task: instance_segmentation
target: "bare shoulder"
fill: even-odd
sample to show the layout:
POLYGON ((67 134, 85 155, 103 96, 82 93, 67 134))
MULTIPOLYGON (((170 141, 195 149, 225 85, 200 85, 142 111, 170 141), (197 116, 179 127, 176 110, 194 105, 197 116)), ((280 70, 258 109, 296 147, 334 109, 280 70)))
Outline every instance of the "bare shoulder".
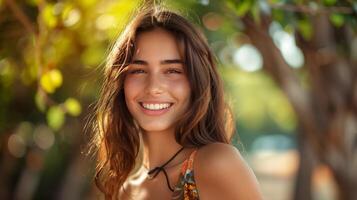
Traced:
POLYGON ((259 189, 258 183, 254 174, 245 161, 237 149, 232 145, 221 143, 213 143, 200 148, 197 153, 194 164, 195 178, 200 197, 203 199, 235 199, 258 200, 262 199, 259 189))
POLYGON ((222 143, 213 143, 204 146, 199 149, 198 153, 202 159, 202 162, 213 162, 218 164, 221 163, 216 161, 229 161, 233 158, 239 158, 241 157, 239 152, 233 145, 222 143))
POLYGON ((232 173, 236 174, 238 170, 248 168, 245 162, 240 153, 233 145, 222 143, 213 143, 202 147, 198 150, 195 162, 195 167, 201 172, 207 176, 213 175, 218 171, 223 171, 222 173, 232 172, 232 173))

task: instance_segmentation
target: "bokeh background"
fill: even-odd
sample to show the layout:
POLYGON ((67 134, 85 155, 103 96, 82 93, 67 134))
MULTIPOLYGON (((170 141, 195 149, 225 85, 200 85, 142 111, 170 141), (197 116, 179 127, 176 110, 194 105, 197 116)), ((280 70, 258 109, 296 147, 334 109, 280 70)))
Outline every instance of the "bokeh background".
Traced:
POLYGON ((162 4, 180 12, 198 26, 206 35, 219 63, 219 70, 224 80, 227 99, 235 112, 237 131, 233 143, 242 153, 256 174, 266 200, 318 200, 357 199, 357 2, 353 0, 340 1, 334 0, 307 1, 303 0, 186 0, 149 1, 128 0, 0 0, 0 199, 96 199, 101 198, 93 184, 94 163, 85 154, 85 146, 89 136, 85 126, 99 93, 102 77, 102 68, 111 46, 135 10, 143 4, 162 4))

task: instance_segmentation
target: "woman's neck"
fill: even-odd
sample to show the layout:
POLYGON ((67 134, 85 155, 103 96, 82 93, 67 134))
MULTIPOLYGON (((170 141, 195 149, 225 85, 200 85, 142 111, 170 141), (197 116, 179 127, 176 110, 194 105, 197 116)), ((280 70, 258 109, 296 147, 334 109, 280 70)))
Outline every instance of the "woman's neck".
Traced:
MULTIPOLYGON (((145 168, 150 169, 163 165, 166 162, 178 151, 183 147, 175 141, 174 131, 167 131, 165 132, 144 132, 143 135, 144 147, 143 164, 145 168)), ((166 167, 172 166, 178 163, 186 157, 182 154, 186 151, 183 151, 175 157, 166 167)))

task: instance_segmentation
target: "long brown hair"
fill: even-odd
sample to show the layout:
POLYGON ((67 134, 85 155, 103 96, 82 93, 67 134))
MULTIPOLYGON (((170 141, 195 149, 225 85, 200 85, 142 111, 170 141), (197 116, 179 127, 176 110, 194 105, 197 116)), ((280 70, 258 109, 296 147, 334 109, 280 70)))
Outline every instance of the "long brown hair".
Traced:
POLYGON ((90 144, 91 149, 97 156, 97 164, 95 180, 97 186, 105 195, 105 199, 117 199, 119 191, 136 166, 141 145, 140 136, 140 130, 127 108, 125 101, 123 85, 126 67, 130 64, 135 48, 135 39, 139 33, 152 30, 159 27, 168 31, 174 35, 178 41, 183 44, 185 69, 187 74, 191 89, 190 107, 178 122, 175 131, 175 140, 184 147, 198 147, 215 142, 230 143, 231 138, 235 131, 233 118, 231 112, 224 99, 222 82, 217 71, 214 57, 205 38, 190 22, 180 15, 174 12, 158 8, 151 8, 140 11, 126 28, 116 42, 108 58, 104 75, 104 80, 99 101, 96 106, 95 118, 93 124, 94 135, 90 144))

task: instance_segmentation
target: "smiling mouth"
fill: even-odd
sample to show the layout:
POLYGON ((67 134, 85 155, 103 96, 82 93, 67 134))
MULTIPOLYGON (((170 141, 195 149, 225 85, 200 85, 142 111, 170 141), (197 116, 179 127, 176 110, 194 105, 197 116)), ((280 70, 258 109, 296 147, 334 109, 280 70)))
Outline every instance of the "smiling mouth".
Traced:
POLYGON ((150 103, 145 103, 141 102, 138 104, 140 104, 142 108, 149 110, 155 111, 156 110, 162 110, 170 108, 173 104, 174 103, 158 103, 154 104, 150 103))

